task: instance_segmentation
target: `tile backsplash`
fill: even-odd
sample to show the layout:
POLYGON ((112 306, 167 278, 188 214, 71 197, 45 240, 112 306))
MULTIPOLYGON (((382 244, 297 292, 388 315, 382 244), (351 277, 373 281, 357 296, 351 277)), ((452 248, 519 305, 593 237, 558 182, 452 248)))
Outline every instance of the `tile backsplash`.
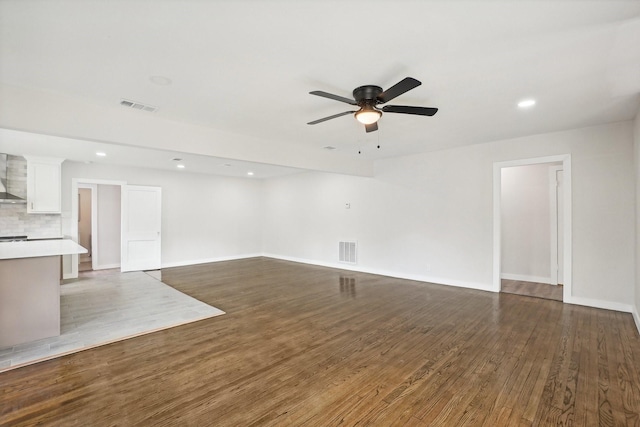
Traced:
MULTIPOLYGON (((0 236, 25 235, 31 238, 57 237, 61 236, 61 215, 57 214, 27 214, 27 209, 26 204, 0 204, 0 236)), ((26 198, 27 194, 27 163, 24 157, 8 155, 7 170, 8 192, 22 198, 26 198)))

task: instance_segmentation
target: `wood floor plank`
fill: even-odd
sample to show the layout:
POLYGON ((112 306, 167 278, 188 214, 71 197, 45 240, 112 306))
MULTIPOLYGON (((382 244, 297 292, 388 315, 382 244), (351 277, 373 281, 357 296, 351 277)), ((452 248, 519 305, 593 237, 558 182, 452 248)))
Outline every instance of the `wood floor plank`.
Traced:
POLYGON ((598 372, 598 357, 596 352, 589 351, 590 348, 597 348, 597 318, 592 316, 582 316, 580 328, 583 335, 582 341, 583 345, 580 349, 580 364, 583 368, 579 372, 577 388, 579 390, 578 395, 576 413, 576 425, 588 425, 598 422, 598 384, 596 375, 585 375, 585 372, 598 372))
POLYGON ((0 374, 0 425, 152 425, 156 426, 193 425, 241 426, 470 425, 637 425, 640 414, 639 389, 640 338, 629 314, 563 304, 555 301, 510 294, 498 294, 423 283, 264 258, 240 260, 162 270, 162 281, 191 296, 223 310, 228 314, 101 347, 0 374))

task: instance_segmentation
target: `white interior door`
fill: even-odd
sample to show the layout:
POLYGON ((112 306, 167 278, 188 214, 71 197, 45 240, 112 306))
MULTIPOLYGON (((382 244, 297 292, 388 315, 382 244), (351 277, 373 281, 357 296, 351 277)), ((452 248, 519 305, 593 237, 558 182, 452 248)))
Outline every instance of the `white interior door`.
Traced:
POLYGON ((161 268, 161 187, 123 185, 121 194, 122 212, 122 224, 121 271, 155 270, 161 268))

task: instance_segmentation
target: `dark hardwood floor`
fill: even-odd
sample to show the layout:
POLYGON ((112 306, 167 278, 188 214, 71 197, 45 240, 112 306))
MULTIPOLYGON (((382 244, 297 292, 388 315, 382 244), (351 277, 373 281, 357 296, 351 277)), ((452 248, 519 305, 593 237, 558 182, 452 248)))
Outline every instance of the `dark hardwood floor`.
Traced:
POLYGON ((350 425, 399 426, 523 425, 640 426, 640 339, 630 314, 569 305, 541 299, 428 284, 262 258, 250 259, 162 270, 163 281, 192 296, 226 311, 226 315, 119 342, 0 374, 0 425, 121 426, 139 425, 168 426, 319 426, 350 425))
POLYGON ((559 301, 563 301, 563 285, 553 285, 540 283, 501 279, 501 292, 534 297, 559 301))

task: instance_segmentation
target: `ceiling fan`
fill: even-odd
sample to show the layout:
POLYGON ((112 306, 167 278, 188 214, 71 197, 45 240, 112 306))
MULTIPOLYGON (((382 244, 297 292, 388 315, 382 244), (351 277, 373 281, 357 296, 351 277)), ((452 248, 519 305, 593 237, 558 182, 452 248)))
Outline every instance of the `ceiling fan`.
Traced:
POLYGON ((387 105, 377 109, 378 104, 383 104, 412 89, 420 85, 421 82, 411 77, 407 77, 385 91, 380 86, 370 85, 361 86, 353 90, 353 99, 348 98, 332 94, 322 91, 312 91, 310 94, 319 96, 343 102, 352 105, 360 107, 357 111, 348 111, 325 117, 306 124, 313 125, 329 120, 349 114, 353 114, 357 120, 365 125, 366 132, 372 132, 378 130, 377 122, 382 115, 382 112, 409 114, 427 116, 433 116, 438 110, 437 108, 393 105, 387 105))

